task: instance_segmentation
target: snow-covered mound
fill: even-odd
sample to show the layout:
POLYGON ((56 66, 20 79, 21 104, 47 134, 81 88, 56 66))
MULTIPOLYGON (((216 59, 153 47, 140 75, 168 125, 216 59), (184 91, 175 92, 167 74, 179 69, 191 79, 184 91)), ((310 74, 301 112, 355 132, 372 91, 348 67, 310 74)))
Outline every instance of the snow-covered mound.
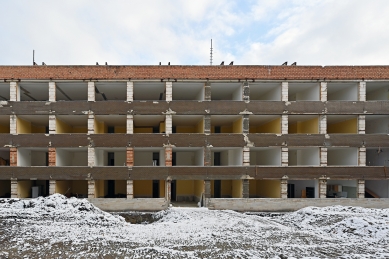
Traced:
POLYGON ((115 216, 109 213, 103 211, 96 207, 87 200, 86 199, 68 198, 60 194, 55 194, 44 198, 40 197, 35 199, 24 200, 16 199, 0 199, 0 218, 9 218, 33 220, 40 219, 40 220, 63 221, 70 221, 78 223, 103 224, 104 225, 120 224, 124 223, 124 219, 119 216, 115 216))

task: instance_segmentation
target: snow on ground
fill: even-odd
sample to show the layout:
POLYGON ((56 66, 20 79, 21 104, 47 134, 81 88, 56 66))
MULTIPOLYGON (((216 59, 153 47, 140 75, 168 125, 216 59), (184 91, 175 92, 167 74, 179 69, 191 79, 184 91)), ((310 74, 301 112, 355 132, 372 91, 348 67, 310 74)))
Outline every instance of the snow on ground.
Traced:
POLYGON ((245 214, 227 210, 221 211, 198 208, 173 208, 153 214, 155 222, 148 224, 130 224, 125 222, 123 218, 101 211, 86 200, 72 198, 68 199, 61 195, 56 194, 48 197, 28 200, 8 199, 0 200, 0 258, 84 258, 257 258, 389 258, 389 210, 334 206, 323 208, 309 207, 292 213, 276 214, 271 217, 267 214, 245 214))

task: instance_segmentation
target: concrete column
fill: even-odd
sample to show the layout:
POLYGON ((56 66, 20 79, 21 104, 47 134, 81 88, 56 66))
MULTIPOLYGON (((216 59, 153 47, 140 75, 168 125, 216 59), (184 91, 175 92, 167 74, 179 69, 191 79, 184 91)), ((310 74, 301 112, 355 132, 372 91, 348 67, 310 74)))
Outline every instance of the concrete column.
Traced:
POLYGON ((281 101, 287 102, 288 100, 288 82, 282 82, 281 89, 281 101))
POLYGON ((56 193, 56 180, 50 180, 49 183, 49 195, 52 195, 56 193))
POLYGON ((211 132, 211 115, 204 115, 204 134, 210 134, 211 132))
POLYGON ((204 147, 204 166, 211 166, 212 164, 211 158, 212 160, 211 148, 209 146, 205 146, 207 147, 204 147))
POLYGON ((358 134, 365 134, 365 115, 358 115, 358 134))
POLYGON ((288 115, 282 115, 281 120, 281 133, 284 134, 288 134, 288 115))
POLYGON ((205 200, 204 201, 204 207, 208 207, 209 200, 211 197, 211 180, 205 180, 204 183, 204 190, 205 188, 204 196, 205 200))
POLYGON ((88 166, 91 167, 95 166, 95 149, 91 147, 88 147, 88 166))
POLYGON ((250 166, 250 148, 246 146, 244 147, 243 148, 243 166, 250 166))
POLYGON ((249 103, 250 101, 250 91, 249 84, 248 82, 244 82, 242 86, 243 86, 243 90, 242 92, 243 94, 242 98, 245 103, 249 103))
POLYGON ((126 154, 126 165, 127 167, 131 167, 134 166, 134 151, 133 147, 127 147, 126 154))
POLYGON ((327 100, 327 82, 321 82, 320 85, 320 99, 322 102, 326 102, 327 100))
POLYGON ((126 133, 129 134, 133 134, 134 132, 134 126, 133 119, 133 115, 127 115, 126 126, 126 133))
POLYGON ((357 196, 358 194, 357 198, 365 198, 365 180, 359 179, 358 182, 358 192, 357 196))
POLYGON ((133 102, 133 89, 134 85, 133 82, 127 82, 127 102, 133 102))
POLYGON ((15 115, 10 115, 10 134, 17 134, 17 116, 15 115))
POLYGON ((319 198, 326 198, 327 192, 327 178, 323 177, 321 178, 319 178, 319 198))
POLYGON ((52 102, 56 102, 56 83, 54 82, 49 82, 48 91, 49 89, 49 101, 52 102))
POLYGON ((171 181, 172 180, 168 179, 165 182, 165 198, 170 204, 171 198, 171 181))
POLYGON ((287 177, 283 177, 280 182, 281 186, 281 198, 288 198, 287 195, 288 187, 287 189, 288 185, 288 181, 287 177))
POLYGON ((165 133, 168 134, 172 134, 172 115, 170 114, 166 114, 165 125, 165 133))
POLYGON ((56 148, 52 147, 50 147, 48 151, 48 161, 49 159, 48 164, 50 166, 56 166, 56 148))
POLYGON ((360 147, 359 149, 359 153, 358 157, 359 157, 358 161, 358 165, 361 166, 366 166, 366 148, 364 147, 360 147))
POLYGON ((94 114, 88 114, 88 134, 94 134, 95 132, 94 125, 95 127, 95 118, 94 114))
POLYGON ((211 84, 210 82, 206 82, 204 86, 204 100, 207 101, 211 101, 211 84))
POLYGON ((243 123, 242 128, 243 134, 248 134, 249 132, 249 114, 244 114, 242 118, 242 125, 243 123))
POLYGON ((166 101, 168 102, 172 101, 172 82, 166 82, 165 86, 166 96, 166 101))
POLYGON ((327 134, 327 115, 319 115, 319 134, 327 134))
POLYGON ((18 185, 17 178, 11 178, 11 198, 18 198, 18 185))
POLYGON ((95 195, 95 180, 88 180, 88 199, 95 198, 96 198, 95 195))
POLYGON ((49 134, 55 134, 56 132, 56 116, 54 115, 49 115, 49 134))
POLYGON ((243 179, 242 182, 243 186, 242 191, 242 198, 249 198, 249 180, 247 179, 243 179))
POLYGON ((11 147, 10 150, 10 166, 17 166, 17 148, 15 147, 11 147))
POLYGON ((165 166, 172 166, 172 156, 173 150, 172 152, 172 147, 165 147, 165 166))
POLYGON ((88 82, 88 101, 94 102, 95 100, 95 83, 93 82, 88 82))
POLYGON ((127 180, 127 199, 132 199, 134 198, 133 191, 133 180, 127 180))
POLYGON ((327 166, 327 148, 323 147, 320 147, 320 166, 327 166))
POLYGON ((288 148, 283 148, 285 147, 281 148, 281 166, 288 166, 288 148))
POLYGON ((366 82, 361 82, 359 83, 358 92, 358 100, 361 101, 366 101, 366 82))
POLYGON ((10 82, 10 101, 20 101, 20 87, 18 83, 16 82, 10 82))

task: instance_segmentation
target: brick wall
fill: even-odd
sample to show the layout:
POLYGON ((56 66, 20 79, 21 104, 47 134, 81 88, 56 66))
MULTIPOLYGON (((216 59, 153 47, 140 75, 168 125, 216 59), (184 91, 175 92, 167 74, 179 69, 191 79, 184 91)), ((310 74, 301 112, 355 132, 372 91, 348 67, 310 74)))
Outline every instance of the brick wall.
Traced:
POLYGON ((49 152, 48 157, 49 161, 48 161, 49 166, 56 166, 56 149, 54 148, 49 148, 49 152))
POLYGON ((10 148, 10 166, 17 166, 17 148, 10 148))

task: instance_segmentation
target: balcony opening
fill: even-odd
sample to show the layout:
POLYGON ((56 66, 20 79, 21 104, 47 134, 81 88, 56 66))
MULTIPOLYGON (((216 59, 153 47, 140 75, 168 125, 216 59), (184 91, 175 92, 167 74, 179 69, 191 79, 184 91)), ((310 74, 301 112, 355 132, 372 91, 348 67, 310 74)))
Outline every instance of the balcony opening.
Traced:
POLYGON ((330 166, 357 166, 358 164, 358 148, 350 148, 342 147, 336 148, 332 147, 327 149, 327 165, 330 166))
POLYGON ((281 166, 281 148, 277 147, 271 147, 267 148, 263 147, 265 148, 250 148, 250 165, 267 166, 281 166))
POLYGON ((289 180, 288 183, 288 193, 287 191, 288 198, 319 198, 319 184, 317 180, 289 180))
POLYGON ((9 180, 0 180, 0 198, 11 198, 11 181, 9 180))
POLYGON ((45 197, 49 195, 49 181, 47 180, 18 180, 17 185, 17 194, 18 198, 34 198, 41 197, 39 196, 45 197))
POLYGON ((202 115, 173 115, 172 119, 173 129, 174 129, 173 133, 204 133, 204 119, 202 115))
POLYGON ((243 154, 242 148, 234 148, 230 147, 232 148, 212 148, 211 151, 211 156, 212 166, 241 166, 243 162, 242 160, 243 154))
POLYGON ((69 198, 71 197, 82 198, 88 198, 88 181, 84 180, 57 180, 56 183, 55 189, 56 193, 59 193, 69 198))
POLYGON ((387 81, 385 82, 367 82, 366 85, 366 100, 369 101, 375 101, 388 100, 389 98, 389 82, 387 81))
POLYGON ((173 148, 173 153, 175 157, 175 161, 174 166, 203 166, 204 164, 204 159, 203 155, 204 153, 203 148, 173 148))
POLYGON ((0 115, 0 134, 9 134, 10 132, 10 116, 8 115, 0 115))
POLYGON ((165 150, 162 148, 134 148, 134 166, 165 166, 165 150))
POLYGON ((214 198, 242 198, 243 188, 242 180, 211 180, 211 197, 214 198))
POLYGON ((319 101, 320 99, 320 84, 316 83, 289 83, 288 88, 288 95, 289 101, 319 101))
POLYGON ((50 132, 48 132, 49 122, 49 116, 47 115, 18 115, 17 118, 17 133, 20 134, 24 134, 41 133, 46 134, 50 132))
POLYGON ((84 134, 88 133, 88 116, 86 115, 57 115, 56 118, 56 134, 60 134, 83 133, 84 134))
POLYGON ((173 100, 188 100, 193 101, 191 100, 203 101, 204 99, 204 83, 173 83, 172 86, 172 94, 173 100))
POLYGON ((56 148, 56 166, 88 166, 88 152, 87 148, 56 148))
POLYGON ((330 101, 358 101, 358 83, 352 82, 353 83, 349 83, 343 82, 345 83, 331 83, 331 82, 327 84, 327 100, 330 101))
POLYGON ((317 115, 289 115, 288 118, 288 133, 291 134, 318 134, 319 132, 319 119, 317 115))
POLYGON ((303 147, 301 148, 289 148, 288 151, 288 165, 291 166, 319 166, 320 164, 320 151, 318 147, 309 148, 305 148, 303 147))
POLYGON ((95 165, 98 166, 126 166, 126 148, 95 148, 95 165))
POLYGON ((388 134, 389 132, 389 116, 387 115, 366 115, 365 120, 365 125, 366 134, 388 134))
POLYGON ((278 83, 250 83, 250 100, 267 101, 281 101, 281 84, 280 82, 278 83))
POLYGON ((267 133, 280 134, 281 132, 281 116, 277 115, 250 115, 249 117, 249 121, 250 125, 249 130, 250 133, 267 133))
POLYGON ((330 134, 357 134, 358 132, 358 120, 356 115, 328 115, 327 118, 327 133, 330 134))
POLYGON ((327 183, 327 198, 357 198, 357 181, 355 180, 328 180, 327 183))
POLYGON ((172 200, 179 202, 199 202, 203 193, 204 187, 204 181, 202 180, 176 180, 175 183, 175 195, 173 200, 173 191, 172 194, 172 200))
POLYGON ((281 198, 281 184, 280 180, 249 180, 249 197, 252 198, 281 198))
POLYGON ((9 101, 10 99, 10 83, 1 83, 0 81, 0 101, 9 101))
POLYGON ((87 101, 88 99, 88 83, 82 82, 57 82, 56 85, 56 100, 59 101, 87 101))
POLYGON ((211 115, 211 133, 218 133, 215 131, 219 130, 219 129, 215 127, 220 127, 220 134, 221 133, 242 133, 243 131, 243 122, 242 116, 238 115, 211 115))
POLYGON ((165 198, 165 180, 134 180, 133 182, 134 198, 165 198))
POLYGON ((155 101, 162 100, 166 100, 166 98, 165 83, 159 82, 134 82, 133 95, 134 101, 145 100, 150 100, 155 101))
POLYGON ((165 116, 163 115, 134 115, 134 133, 165 133, 165 116))
POLYGON ((110 82, 106 81, 108 82, 96 82, 95 85, 95 100, 98 101, 126 101, 127 99, 127 82, 110 82))
POLYGON ((95 196, 98 198, 126 198, 127 196, 127 181, 125 180, 95 180, 95 196))
POLYGON ((48 166, 48 148, 18 148, 17 151, 17 165, 26 167, 31 166, 48 166))
POLYGON ((365 183, 365 198, 389 198, 389 180, 366 180, 365 183))
POLYGON ((378 146, 380 147, 372 147, 366 148, 366 165, 369 166, 382 166, 389 167, 389 147, 382 147, 378 146))
POLYGON ((126 115, 95 115, 95 122, 94 126, 95 134, 114 133, 126 133, 126 115))
POLYGON ((238 101, 242 101, 242 83, 212 83, 211 86, 211 99, 214 100, 225 100, 238 101))
POLYGON ((0 166, 10 166, 10 149, 8 148, 0 148, 0 166))
POLYGON ((21 82, 20 84, 19 82, 20 92, 20 101, 47 101, 49 100, 49 96, 48 83, 46 82, 37 83, 33 82, 21 82))

